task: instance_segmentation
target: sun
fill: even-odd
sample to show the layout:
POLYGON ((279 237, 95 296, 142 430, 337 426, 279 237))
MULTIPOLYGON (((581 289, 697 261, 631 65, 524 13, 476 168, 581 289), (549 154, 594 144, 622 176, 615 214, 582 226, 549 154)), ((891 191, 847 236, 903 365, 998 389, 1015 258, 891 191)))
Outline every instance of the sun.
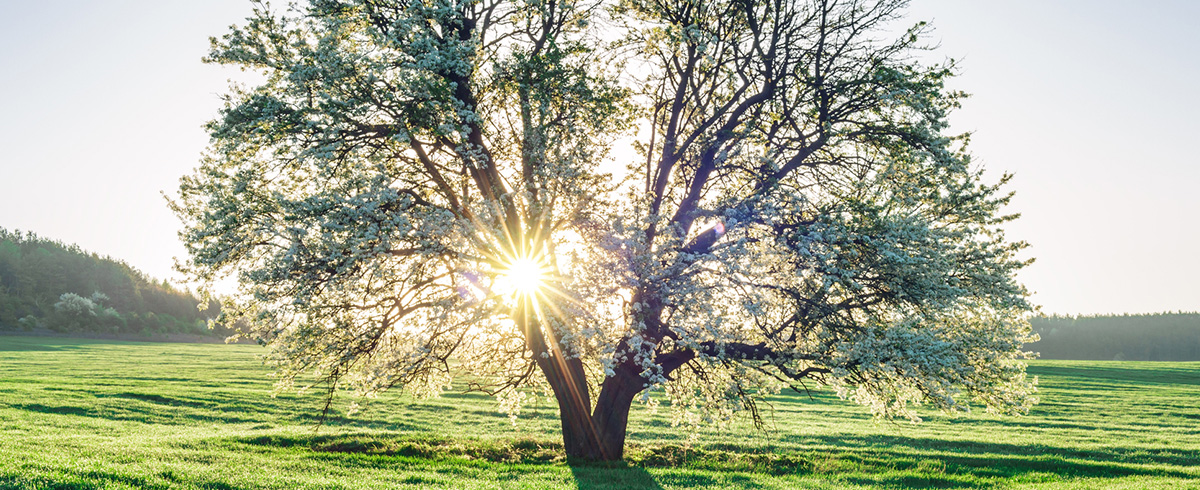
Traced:
POLYGON ((516 293, 523 295, 535 294, 544 287, 547 276, 546 267, 537 260, 531 257, 519 257, 508 262, 501 273, 500 277, 502 281, 516 293))

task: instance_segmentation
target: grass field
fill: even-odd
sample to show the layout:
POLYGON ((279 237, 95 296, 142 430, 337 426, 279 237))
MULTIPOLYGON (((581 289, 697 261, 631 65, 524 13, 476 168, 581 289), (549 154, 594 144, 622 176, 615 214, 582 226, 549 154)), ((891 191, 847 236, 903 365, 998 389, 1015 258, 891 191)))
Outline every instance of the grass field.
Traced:
POLYGON ((923 424, 874 422, 864 410, 821 391, 810 398, 793 395, 775 397, 769 432, 756 432, 747 425, 704 431, 693 444, 664 417, 636 409, 629 439, 629 463, 617 466, 571 465, 561 459, 555 409, 543 401, 514 425, 483 395, 450 393, 439 399, 422 401, 385 394, 352 417, 335 417, 316 430, 321 401, 319 395, 270 395, 269 371, 256 360, 262 348, 245 345, 167 344, 0 336, 0 488, 199 488, 206 489, 309 488, 663 488, 1200 488, 1200 363, 1035 361, 1029 370, 1040 377, 1042 403, 1026 418, 997 418, 982 413, 956 416, 928 413, 923 424))

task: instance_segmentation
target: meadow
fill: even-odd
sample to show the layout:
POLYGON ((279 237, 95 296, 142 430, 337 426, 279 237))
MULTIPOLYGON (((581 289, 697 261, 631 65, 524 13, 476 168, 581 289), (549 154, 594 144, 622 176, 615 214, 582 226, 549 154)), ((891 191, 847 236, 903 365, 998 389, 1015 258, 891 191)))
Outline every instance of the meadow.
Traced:
POLYGON ((437 399, 419 400, 387 393, 350 417, 341 409, 318 427, 323 399, 319 393, 271 395, 270 370, 257 360, 263 349, 250 345, 178 344, 0 336, 0 489, 181 488, 207 489, 374 488, 569 488, 588 489, 749 488, 1200 488, 1200 363, 1033 361, 1029 372, 1040 377, 1041 403, 1026 417, 997 417, 982 413, 954 415, 927 412, 922 424, 874 421, 865 410, 818 389, 810 395, 785 394, 772 398, 766 432, 741 422, 725 429, 705 428, 695 437, 671 426, 666 409, 655 415, 638 407, 630 424, 628 462, 616 465, 581 464, 562 460, 555 409, 545 401, 527 408, 515 426, 486 395, 453 391, 437 399))

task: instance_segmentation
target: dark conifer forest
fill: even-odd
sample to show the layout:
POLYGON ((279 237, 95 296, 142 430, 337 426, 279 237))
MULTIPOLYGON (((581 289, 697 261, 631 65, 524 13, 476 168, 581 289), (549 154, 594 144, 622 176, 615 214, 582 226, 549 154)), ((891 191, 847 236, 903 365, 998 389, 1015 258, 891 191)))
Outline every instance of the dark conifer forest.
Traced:
POLYGON ((1042 359, 1090 360, 1196 361, 1200 361, 1200 313, 1188 312, 1150 314, 1034 317, 1031 321, 1034 330, 1042 340, 1026 345, 1027 349, 1040 353, 1042 359))
POLYGON ((223 329, 209 330, 206 320, 217 315, 219 306, 215 301, 202 310, 198 308, 199 301, 195 296, 164 281, 152 278, 121 261, 88 252, 73 244, 66 244, 30 233, 13 232, 0 227, 0 331, 39 333, 80 334, 105 334, 123 336, 164 336, 174 334, 220 336, 230 333, 223 329))

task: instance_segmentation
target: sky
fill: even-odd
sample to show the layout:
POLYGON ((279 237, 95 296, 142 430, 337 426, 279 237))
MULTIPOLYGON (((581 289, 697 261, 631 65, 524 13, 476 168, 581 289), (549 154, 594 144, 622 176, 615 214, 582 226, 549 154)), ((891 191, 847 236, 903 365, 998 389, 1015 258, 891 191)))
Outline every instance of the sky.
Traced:
MULTIPOLYGON (((960 74, 949 85, 972 95, 951 118, 953 132, 971 132, 973 157, 995 178, 1006 172, 1016 175, 1008 188, 1017 194, 1008 210, 1023 216, 1006 227, 1009 238, 1031 243, 1025 255, 1037 260, 1018 275, 1047 315, 1200 311, 1200 158, 1194 150, 1200 136, 1200 2, 1181 0, 1118 1, 1110 0, 913 0, 905 22, 930 21, 936 59, 955 58, 960 74)), ((0 23, 0 228, 26 230, 124 261, 154 277, 180 280, 171 265, 185 253, 176 235, 181 225, 168 209, 163 194, 174 194, 179 178, 195 169, 208 138, 201 125, 215 116, 229 79, 243 77, 234 69, 201 63, 211 36, 218 36, 250 14, 250 3, 243 0, 44 0, 35 2, 6 1, 0 23)))

